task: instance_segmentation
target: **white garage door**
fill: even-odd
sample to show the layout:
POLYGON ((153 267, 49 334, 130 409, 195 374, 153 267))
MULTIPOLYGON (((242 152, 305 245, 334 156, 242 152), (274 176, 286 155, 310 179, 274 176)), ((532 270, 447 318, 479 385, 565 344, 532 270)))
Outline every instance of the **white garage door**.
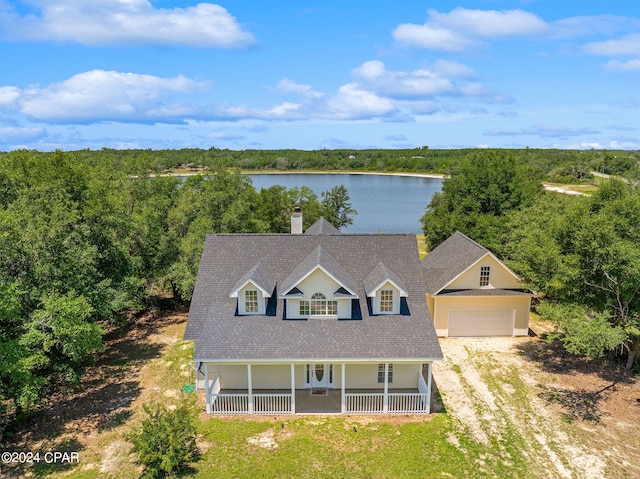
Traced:
POLYGON ((449 313, 448 337, 473 336, 512 336, 514 332, 514 322, 515 312, 512 308, 511 310, 451 310, 449 313))

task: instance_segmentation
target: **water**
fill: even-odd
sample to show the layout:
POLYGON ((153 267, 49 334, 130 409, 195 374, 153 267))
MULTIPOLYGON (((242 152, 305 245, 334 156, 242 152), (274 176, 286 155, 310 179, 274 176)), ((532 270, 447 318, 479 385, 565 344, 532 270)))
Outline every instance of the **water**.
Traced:
POLYGON ((442 186, 442 179, 434 178, 386 175, 338 174, 251 174, 250 176, 257 190, 278 184, 288 188, 308 186, 320 197, 321 192, 329 190, 333 187, 342 184, 347 188, 351 199, 351 205, 358 212, 353 224, 343 229, 343 232, 354 233, 421 233, 420 220, 433 194, 440 191, 442 186))

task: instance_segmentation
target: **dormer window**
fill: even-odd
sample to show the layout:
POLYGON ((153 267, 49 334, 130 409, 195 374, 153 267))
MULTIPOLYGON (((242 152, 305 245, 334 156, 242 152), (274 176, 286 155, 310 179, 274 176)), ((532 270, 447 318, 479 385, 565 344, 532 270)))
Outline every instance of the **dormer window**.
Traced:
POLYGON ((384 289, 380 291, 380 313, 391 313, 394 311, 393 294, 393 290, 389 289, 384 289))
POLYGON ((257 290, 245 290, 245 313, 258 313, 259 311, 258 294, 257 290))
POLYGON ((337 301, 333 300, 328 300, 324 294, 320 293, 314 293, 311 298, 311 301, 303 300, 300 301, 300 316, 318 316, 337 315, 337 301))
POLYGON ((481 266, 480 271, 480 277, 479 286, 481 287, 485 287, 489 286, 490 282, 490 266, 481 266))

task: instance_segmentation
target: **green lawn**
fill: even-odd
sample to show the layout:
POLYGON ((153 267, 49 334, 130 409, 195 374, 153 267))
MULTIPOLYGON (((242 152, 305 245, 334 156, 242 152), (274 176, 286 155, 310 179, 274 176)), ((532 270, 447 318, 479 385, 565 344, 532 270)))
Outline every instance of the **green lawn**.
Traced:
POLYGON ((387 419, 359 422, 353 418, 323 417, 300 418, 275 422, 271 421, 210 419, 202 423, 200 431, 210 446, 201 460, 193 466, 193 476, 200 478, 236 478, 240 477, 265 478, 349 477, 354 478, 408 478, 431 477, 478 478, 490 477, 513 478, 527 477, 527 465, 502 462, 502 454, 496 454, 500 445, 482 446, 467 436, 458 434, 462 439, 458 445, 448 439, 454 425, 447 414, 438 414, 431 418, 416 422, 391 421, 387 419), (277 446, 268 447, 252 444, 249 439, 262 436, 271 437, 277 446))

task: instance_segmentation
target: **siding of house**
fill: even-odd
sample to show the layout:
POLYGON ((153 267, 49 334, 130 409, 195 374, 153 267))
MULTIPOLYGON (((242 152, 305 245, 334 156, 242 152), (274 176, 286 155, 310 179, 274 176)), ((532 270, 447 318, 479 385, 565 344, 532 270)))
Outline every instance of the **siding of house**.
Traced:
POLYGON ((528 331, 528 327, 530 304, 530 296, 505 296, 507 297, 493 296, 486 297, 478 296, 472 297, 438 297, 436 301, 434 320, 435 328, 440 336, 444 330, 448 330, 449 310, 479 310, 483 309, 492 310, 515 309, 515 324, 514 331, 515 335, 526 335, 528 331))
MULTIPOLYGON (((304 299, 309 301, 314 293, 323 293, 328 300, 334 300, 334 292, 341 286, 321 270, 317 269, 297 285, 300 290, 304 292, 304 299)), ((338 318, 349 318, 351 315, 351 299, 338 299, 338 318)), ((293 319, 300 318, 299 311, 299 303, 300 299, 287 299, 287 317, 293 319)))
POLYGON ((446 286, 447 289, 474 289, 479 287, 480 272, 481 266, 491 266, 490 283, 491 287, 505 289, 516 289, 521 287, 517 279, 500 263, 491 256, 487 255, 459 277, 446 286))
MULTIPOLYGON (((378 389, 384 386, 377 381, 378 375, 378 365, 377 364, 350 364, 346 366, 346 384, 347 388, 360 389, 378 389)), ((388 386, 391 388, 413 388, 417 387, 417 378, 421 368, 420 364, 393 364, 393 382, 388 386)), ((340 383, 336 383, 337 388, 340 383)))
MULTIPOLYGON (((267 365, 252 364, 252 379, 253 389, 291 389, 291 379, 290 364, 267 365)), ((378 363, 373 364, 346 364, 347 389, 378 389, 384 386, 377 382, 378 374, 378 363)), ((214 377, 216 373, 220 374, 221 389, 248 389, 247 365, 237 365, 208 363, 208 368, 210 379, 214 377)), ((393 388, 417 388, 417 376, 421 369, 421 364, 393 364, 393 381, 389 386, 393 388)), ((297 363, 294 367, 295 383, 295 389, 305 389, 305 375, 306 365, 297 363)), ((336 389, 340 389, 342 379, 341 364, 334 363, 334 384, 336 389)), ((202 382, 198 387, 204 387, 202 382)))

